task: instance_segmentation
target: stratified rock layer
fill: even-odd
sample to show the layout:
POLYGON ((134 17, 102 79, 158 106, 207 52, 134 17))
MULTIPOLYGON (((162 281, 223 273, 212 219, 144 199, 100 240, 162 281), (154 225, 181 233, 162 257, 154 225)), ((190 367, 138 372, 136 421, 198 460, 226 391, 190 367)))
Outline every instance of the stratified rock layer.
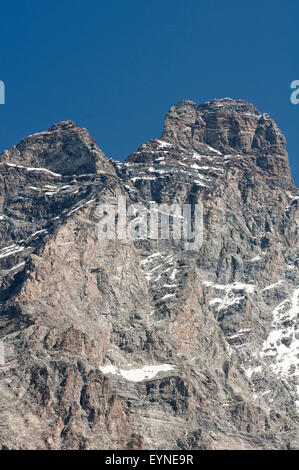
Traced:
POLYGON ((107 160, 87 131, 79 128, 71 120, 56 124, 47 132, 30 136, 0 156, 0 339, 4 344, 5 359, 0 366, 0 446, 7 449, 298 449, 298 354, 297 317, 299 309, 298 249, 299 193, 291 179, 284 138, 274 122, 247 102, 224 99, 198 105, 186 100, 171 108, 166 118, 162 137, 144 144, 123 163, 107 160), (150 209, 150 201, 167 204, 202 203, 204 214, 203 245, 197 250, 185 250, 184 241, 164 240, 99 240, 96 235, 97 205, 112 202, 120 195, 126 196, 129 203, 142 203, 150 209))

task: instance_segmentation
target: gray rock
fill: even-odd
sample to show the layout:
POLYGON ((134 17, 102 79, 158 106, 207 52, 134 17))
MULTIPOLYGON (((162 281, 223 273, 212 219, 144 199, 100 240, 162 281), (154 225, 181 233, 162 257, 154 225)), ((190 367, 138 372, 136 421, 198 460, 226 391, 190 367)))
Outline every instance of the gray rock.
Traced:
POLYGON ((53 126, 48 132, 29 137, 0 156, 0 340, 4 343, 5 361, 0 366, 0 447, 15 449, 298 449, 298 340, 297 325, 299 285, 298 272, 298 209, 299 193, 290 175, 284 137, 271 119, 246 102, 224 99, 198 105, 187 100, 174 106, 167 115, 161 140, 154 139, 143 145, 124 162, 107 160, 87 131, 68 121, 53 126), (202 203, 204 212, 204 241, 199 251, 185 251, 183 243, 172 240, 98 240, 95 231, 97 205, 111 200, 125 194, 131 203, 202 203))

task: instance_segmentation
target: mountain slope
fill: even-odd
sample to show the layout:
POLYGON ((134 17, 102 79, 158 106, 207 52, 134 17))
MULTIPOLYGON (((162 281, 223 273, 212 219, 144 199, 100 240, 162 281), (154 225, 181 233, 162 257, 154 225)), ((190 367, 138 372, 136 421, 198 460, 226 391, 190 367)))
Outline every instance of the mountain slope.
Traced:
POLYGON ((0 335, 4 345, 5 361, 0 367, 0 446, 11 449, 121 449, 125 448, 178 449, 275 449, 298 448, 298 342, 296 332, 299 307, 298 250, 298 191, 291 178, 284 138, 274 122, 247 102, 224 99, 198 105, 189 101, 178 103, 167 114, 161 140, 154 139, 143 145, 124 162, 108 161, 87 132, 68 120, 53 126, 48 132, 29 137, 0 156, 0 335), (199 250, 186 250, 181 240, 98 240, 95 228, 98 221, 97 205, 113 203, 118 196, 126 196, 128 203, 143 203, 151 213, 150 201, 169 204, 201 203, 203 208, 203 243, 199 250))

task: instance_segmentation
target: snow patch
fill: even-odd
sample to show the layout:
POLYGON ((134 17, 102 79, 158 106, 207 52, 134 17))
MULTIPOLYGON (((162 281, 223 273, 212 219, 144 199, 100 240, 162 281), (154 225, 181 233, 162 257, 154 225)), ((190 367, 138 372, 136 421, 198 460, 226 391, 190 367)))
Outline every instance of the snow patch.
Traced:
POLYGON ((249 380, 250 380, 253 374, 260 373, 262 369, 262 367, 260 366, 258 366, 254 368, 250 368, 246 370, 245 369, 245 373, 249 380))
POLYGON ((167 142, 161 140, 157 140, 159 143, 159 148, 171 147, 171 144, 167 142))
POLYGON ((299 285, 293 292, 292 296, 283 301, 274 309, 273 314, 272 330, 263 345, 262 351, 260 354, 261 357, 271 357, 272 359, 270 365, 274 373, 280 377, 290 378, 291 377, 297 377, 299 374, 298 365, 299 343, 299 338, 296 337, 297 319, 299 312, 299 285))
POLYGON ((255 285, 254 284, 250 284, 234 282, 233 284, 222 285, 220 284, 216 284, 210 281, 203 281, 203 285, 207 286, 208 287, 212 287, 219 290, 227 290, 225 291, 232 290, 244 290, 249 293, 253 293, 255 289, 255 285))
POLYGON ((167 299, 175 296, 175 294, 167 294, 159 300, 163 301, 161 300, 166 300, 167 299))
POLYGON ((274 288, 279 286, 280 285, 285 281, 283 280, 279 280, 279 281, 266 287, 262 289, 262 291, 266 291, 274 288))
POLYGON ((258 261, 262 259, 262 257, 258 255, 258 256, 255 257, 250 260, 250 262, 254 262, 258 261))
POLYGON ((151 379, 161 372, 167 372, 173 370, 174 366, 167 364, 163 364, 159 365, 146 365, 141 368, 133 369, 121 369, 117 367, 112 365, 102 366, 98 367, 103 374, 108 374, 117 375, 122 377, 129 381, 136 382, 140 382, 151 379))

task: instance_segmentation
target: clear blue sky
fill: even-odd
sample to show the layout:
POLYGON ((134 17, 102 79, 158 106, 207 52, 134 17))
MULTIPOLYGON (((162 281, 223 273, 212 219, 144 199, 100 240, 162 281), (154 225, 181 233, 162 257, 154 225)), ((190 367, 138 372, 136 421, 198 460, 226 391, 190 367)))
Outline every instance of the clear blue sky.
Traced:
POLYGON ((299 186, 299 152, 298 135, 299 105, 295 106, 290 103, 290 82, 299 78, 298 43, 299 0, 246 0, 242 1, 228 0, 81 0, 40 1, 40 0, 0 2, 0 79, 6 83, 6 105, 0 105, 0 151, 15 144, 28 134, 47 129, 57 121, 72 119, 79 125, 88 128, 108 157, 122 159, 148 139, 160 136, 165 114, 171 105, 188 98, 198 102, 224 97, 247 100, 255 104, 260 111, 267 112, 275 119, 287 138, 293 176, 299 186))

